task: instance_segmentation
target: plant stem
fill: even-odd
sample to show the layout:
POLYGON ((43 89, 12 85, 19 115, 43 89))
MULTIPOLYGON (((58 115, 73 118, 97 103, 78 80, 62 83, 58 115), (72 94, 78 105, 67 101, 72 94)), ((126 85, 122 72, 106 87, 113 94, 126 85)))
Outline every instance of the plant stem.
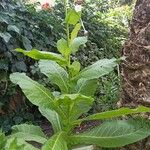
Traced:
MULTIPOLYGON (((67 44, 69 48, 70 40, 70 36, 69 25, 70 24, 66 23, 66 28, 67 40, 67 44)), ((68 13, 68 0, 64 0, 65 14, 66 17, 68 13)), ((68 68, 70 65, 70 54, 69 54, 67 59, 68 61, 68 68)))
MULTIPOLYGON (((66 23, 66 27, 67 39, 68 47, 69 45, 70 38, 69 35, 69 25, 70 24, 66 23)), ((68 13, 68 0, 64 0, 65 14, 66 17, 68 13)))

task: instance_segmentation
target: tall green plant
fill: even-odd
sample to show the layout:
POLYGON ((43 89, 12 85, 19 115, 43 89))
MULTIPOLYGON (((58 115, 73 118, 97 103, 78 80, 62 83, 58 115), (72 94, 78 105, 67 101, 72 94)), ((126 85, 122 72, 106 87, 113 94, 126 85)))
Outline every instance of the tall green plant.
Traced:
POLYGON ((46 117, 52 125, 55 134, 50 138, 45 135, 39 127, 31 125, 24 124, 13 127, 13 132, 10 139, 15 137, 26 145, 25 141, 35 141, 43 145, 41 150, 65 150, 72 149, 76 145, 84 144, 87 145, 96 145, 102 147, 120 147, 140 140, 150 135, 150 126, 149 122, 143 119, 137 120, 113 120, 102 123, 101 125, 89 131, 77 134, 73 132, 75 127, 79 126, 82 122, 92 120, 100 120, 110 119, 124 115, 141 113, 146 112, 150 112, 150 108, 140 106, 135 109, 123 108, 119 109, 95 114, 81 118, 82 115, 90 110, 94 101, 93 96, 97 87, 97 83, 99 78, 111 72, 117 65, 119 60, 114 58, 100 60, 81 70, 80 63, 77 61, 71 62, 71 55, 77 52, 80 46, 84 45, 87 41, 87 36, 77 37, 78 33, 81 27, 81 11, 76 10, 68 7, 68 1, 66 0, 64 2, 66 16, 65 20, 66 28, 66 39, 62 38, 57 42, 57 47, 60 54, 39 51, 35 49, 28 51, 17 49, 17 51, 23 53, 23 54, 39 61, 39 65, 40 71, 55 85, 59 87, 59 91, 52 92, 42 85, 35 81, 34 81, 23 73, 15 73, 11 74, 10 78, 12 82, 20 86, 20 87, 30 102, 31 102, 38 107, 42 115, 46 117))

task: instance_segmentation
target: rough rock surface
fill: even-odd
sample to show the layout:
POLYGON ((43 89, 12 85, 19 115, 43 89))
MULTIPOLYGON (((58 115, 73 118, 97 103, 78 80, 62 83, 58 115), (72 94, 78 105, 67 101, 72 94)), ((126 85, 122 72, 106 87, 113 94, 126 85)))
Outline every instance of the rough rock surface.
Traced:
POLYGON ((147 106, 150 106, 150 0, 137 0, 135 8, 133 15, 133 17, 130 28, 130 34, 129 38, 125 43, 122 52, 125 57, 126 55, 126 61, 123 62, 122 67, 122 76, 123 80, 122 95, 122 100, 121 102, 123 106, 136 106, 140 104, 147 106))
MULTIPOLYGON (((126 55, 126 61, 123 62, 121 67, 122 71, 123 86, 122 89, 122 98, 120 103, 118 104, 121 106, 126 106, 133 107, 139 105, 149 106, 150 108, 150 0, 137 0, 135 7, 134 13, 133 14, 133 18, 130 27, 130 35, 128 39, 125 43, 122 52, 125 57, 126 55)), ((135 144, 119 149, 120 150, 150 150, 150 138, 148 138, 144 140, 135 144)))

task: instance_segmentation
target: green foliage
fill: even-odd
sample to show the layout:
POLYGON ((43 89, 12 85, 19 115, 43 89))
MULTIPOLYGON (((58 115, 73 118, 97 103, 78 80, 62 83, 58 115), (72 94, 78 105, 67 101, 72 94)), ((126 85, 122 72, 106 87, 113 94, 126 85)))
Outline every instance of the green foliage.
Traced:
MULTIPOLYGON (((58 49, 61 54, 66 58, 72 50, 73 54, 71 60, 75 62, 69 66, 70 72, 70 76, 76 76, 80 69, 80 63, 83 68, 92 64, 91 63, 103 58, 107 58, 118 57, 120 54, 120 48, 123 41, 127 35, 127 28, 128 20, 130 20, 131 15, 131 1, 125 1, 127 5, 124 8, 124 3, 117 3, 113 0, 109 4, 107 0, 90 1, 85 4, 82 13, 82 17, 85 27, 89 34, 88 41, 86 37, 83 37, 84 28, 82 30, 82 22, 78 22, 75 26, 70 26, 70 43, 73 43, 68 48, 65 32, 63 22, 65 18, 62 2, 58 1, 54 8, 50 11, 40 10, 42 11, 36 11, 35 5, 28 4, 28 5, 16 0, 2 0, 0 4, 0 45, 0 108, 7 114, 3 117, 0 118, 0 126, 2 126, 3 130, 7 132, 10 130, 11 125, 32 120, 39 118, 40 114, 38 114, 36 110, 37 117, 30 111, 34 109, 30 103, 22 104, 23 106, 17 106, 17 110, 13 111, 8 107, 15 93, 20 91, 14 87, 9 80, 9 74, 13 72, 25 72, 29 75, 45 85, 51 86, 46 78, 43 79, 43 76, 38 72, 37 65, 34 61, 15 52, 14 49, 19 48, 28 50, 35 49, 34 53, 38 60, 43 50, 47 51, 51 54, 43 56, 45 58, 47 57, 57 61, 59 64, 66 63, 59 54, 52 53, 58 49), (60 38, 62 36, 61 42, 56 43, 60 38), (74 53, 79 48, 81 50, 76 53, 74 53), (81 35, 76 39, 77 34, 81 35), (77 63, 77 58, 81 62, 77 63), (36 49, 41 50, 37 53, 36 49), (84 45, 87 40, 86 47, 84 45), (22 111, 28 112, 26 114, 22 111)), ((109 75, 99 82, 101 87, 95 95, 96 97, 96 104, 93 110, 98 111, 102 109, 106 110, 114 107, 117 99, 118 84, 119 80, 117 79, 116 73, 114 73, 115 79, 109 75), (105 84, 106 79, 109 81, 105 84)), ((72 16, 68 14, 66 18, 72 25, 80 19, 81 12, 77 12, 73 9, 70 9, 70 14, 76 15, 72 20, 72 16)))
POLYGON ((40 71, 48 77, 52 83, 57 84, 55 85, 59 86, 60 89, 62 93, 67 93, 69 92, 68 77, 69 76, 67 72, 65 71, 67 70, 65 70, 55 62, 53 61, 40 61, 39 64, 40 71))
MULTIPOLYGON (((20 150, 26 150, 25 148, 26 146, 22 143, 17 141, 19 140, 16 138, 11 138, 4 136, 6 135, 1 132, 0 133, 0 149, 3 150, 17 150, 15 149, 20 150)), ((29 148, 33 147, 31 146, 32 147, 27 147, 29 148)), ((34 147, 33 148, 34 150, 34 147)))
POLYGON ((113 70, 113 69, 116 65, 117 59, 113 58, 114 59, 104 59, 100 60, 93 64, 82 70, 76 78, 85 78, 89 80, 94 79, 98 79, 98 78, 103 76, 107 74, 113 70))
POLYGON ((72 39, 78 39, 78 42, 76 44, 72 44, 70 34, 71 34, 70 29, 72 25, 76 26, 81 20, 78 13, 73 9, 67 7, 67 0, 65 0, 65 7, 66 17, 65 22, 67 34, 66 40, 62 39, 57 42, 57 47, 59 52, 61 52, 60 56, 65 63, 60 62, 58 57, 52 57, 48 52, 45 57, 45 52, 41 52, 36 50, 36 53, 33 53, 34 50, 28 51, 21 50, 17 51, 23 53, 28 56, 35 59, 40 59, 39 64, 40 71, 47 76, 52 83, 58 87, 57 91, 53 92, 47 88, 25 75, 25 73, 14 73, 10 75, 10 78, 13 83, 19 85, 22 90, 31 103, 32 103, 38 107, 43 116, 47 118, 51 122, 54 129, 54 135, 48 139, 43 133, 39 127, 25 124, 13 127, 13 134, 9 137, 13 138, 15 137, 17 141, 22 140, 26 146, 25 141, 34 141, 42 144, 42 150, 67 150, 71 148, 76 145, 85 144, 89 145, 90 144, 96 145, 102 147, 120 147, 137 141, 145 138, 150 135, 150 125, 149 121, 145 120, 130 119, 126 120, 116 120, 102 123, 100 126, 94 128, 90 131, 82 132, 84 133, 78 134, 74 133, 74 128, 81 124, 83 121, 94 120, 110 119, 123 116, 121 115, 128 115, 147 112, 150 112, 150 108, 141 106, 135 109, 125 108, 93 114, 94 115, 81 116, 86 113, 90 110, 93 105, 94 100, 93 96, 95 91, 97 87, 97 83, 98 79, 110 73, 114 68, 118 66, 119 59, 114 58, 110 59, 105 59, 99 60, 84 69, 80 69, 80 62, 76 63, 71 61, 71 56, 72 52, 77 52, 81 44, 85 44, 86 40, 81 40, 88 37, 84 36, 80 37, 76 36, 78 31, 74 34, 72 39), (77 69, 72 69, 77 65, 77 69), (75 49, 75 51, 71 51, 75 49))
POLYGON ((42 148, 42 150, 50 150, 48 149, 55 150, 68 150, 67 145, 67 141, 65 140, 66 138, 66 134, 63 132, 58 132, 58 133, 53 136, 53 137, 48 140, 42 148))
POLYGON ((6 138, 4 134, 0 131, 0 149, 3 149, 6 143, 6 138))
POLYGON ((12 135, 9 137, 13 136, 11 137, 19 138, 26 141, 35 141, 39 143, 44 144, 47 140, 47 138, 44 134, 39 126, 30 125, 26 124, 20 124, 22 125, 17 125, 12 127, 12 135))
POLYGON ((46 88, 42 85, 38 83, 35 81, 34 81, 23 73, 13 73, 15 74, 11 74, 10 78, 13 83, 17 84, 22 88, 24 93, 31 102, 35 105, 40 106, 38 105, 42 106, 45 106, 49 107, 53 101, 53 96, 51 92, 46 88), (34 92, 31 90, 34 89, 34 92))
POLYGON ((84 118, 84 119, 79 120, 77 121, 82 122, 84 120, 93 120, 106 119, 110 119, 114 117, 119 117, 123 115, 127 115, 132 114, 143 112, 148 112, 150 111, 149 108, 143 107, 144 106, 140 106, 135 109, 123 108, 121 108, 116 110, 108 111, 100 113, 94 114, 84 118))
POLYGON ((148 136, 149 134, 149 122, 145 127, 145 120, 144 122, 141 120, 135 121, 131 120, 125 121, 127 120, 117 121, 119 120, 115 121, 106 122, 95 128, 91 130, 84 133, 79 134, 75 135, 72 136, 71 139, 73 142, 73 144, 90 144, 97 145, 101 147, 109 147, 107 148, 120 147, 129 144, 142 139, 148 136))
POLYGON ((40 107, 39 110, 44 117, 51 123, 54 131, 54 133, 56 133, 62 130, 62 121, 58 114, 55 110, 52 110, 48 108, 40 107))
POLYGON ((17 52, 23 53, 23 54, 32 58, 36 60, 44 59, 48 59, 53 60, 61 64, 65 64, 66 62, 62 56, 61 58, 61 55, 55 53, 49 52, 42 52, 35 49, 33 49, 30 51, 26 51, 22 49, 16 49, 17 52))

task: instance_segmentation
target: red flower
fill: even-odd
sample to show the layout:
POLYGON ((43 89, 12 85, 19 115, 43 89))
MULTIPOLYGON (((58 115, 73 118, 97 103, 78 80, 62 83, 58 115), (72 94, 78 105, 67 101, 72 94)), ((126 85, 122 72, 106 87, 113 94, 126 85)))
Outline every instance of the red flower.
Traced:
POLYGON ((42 9, 46 10, 50 8, 50 4, 48 3, 46 3, 42 5, 42 9))

